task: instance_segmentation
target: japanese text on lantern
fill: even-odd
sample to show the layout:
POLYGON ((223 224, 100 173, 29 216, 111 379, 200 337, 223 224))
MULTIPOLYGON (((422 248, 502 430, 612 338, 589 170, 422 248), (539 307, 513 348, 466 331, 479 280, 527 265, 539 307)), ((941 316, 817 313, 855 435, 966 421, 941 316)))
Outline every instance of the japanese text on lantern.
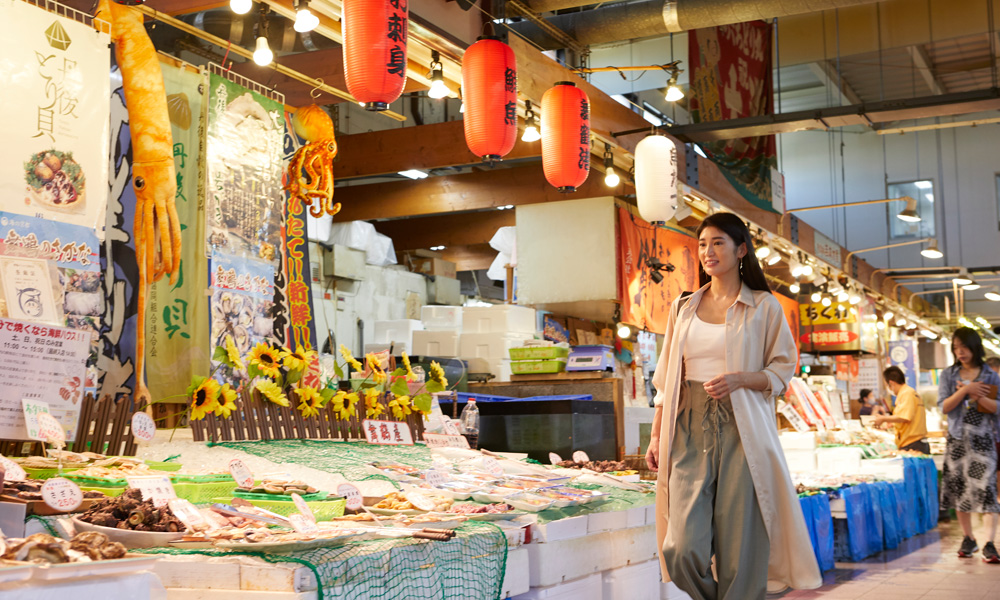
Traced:
POLYGON ((386 66, 388 74, 405 77, 406 68, 405 51, 408 27, 406 10, 408 6, 404 0, 390 0, 390 4, 394 10, 390 12, 387 23, 386 36, 392 43, 389 50, 389 59, 386 66))

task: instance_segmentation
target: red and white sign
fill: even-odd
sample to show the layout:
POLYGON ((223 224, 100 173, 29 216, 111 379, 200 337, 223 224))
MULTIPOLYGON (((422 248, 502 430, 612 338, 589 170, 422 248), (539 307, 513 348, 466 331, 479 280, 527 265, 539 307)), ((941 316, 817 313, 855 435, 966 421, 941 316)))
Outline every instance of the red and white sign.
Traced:
POLYGON ((72 481, 62 478, 53 478, 48 480, 43 485, 41 491, 42 498, 46 505, 58 511, 69 512, 74 510, 82 504, 83 498, 83 494, 79 487, 72 481))
POLYGON ((414 445, 411 431, 406 423, 390 421, 374 420, 367 419, 363 421, 363 426, 368 443, 382 445, 414 445))
POLYGON ((462 435, 452 435, 424 433, 424 440, 428 448, 470 448, 468 440, 462 435))
POLYGON ((23 481, 26 477, 26 473, 20 465, 4 457, 0 457, 0 468, 4 468, 4 480, 9 481, 23 481))
POLYGON ((245 489, 249 489, 253 487, 254 483, 254 475, 241 459, 235 458, 229 462, 229 471, 239 487, 245 489))
POLYGON ((126 477, 129 487, 140 490, 142 494, 143 500, 152 500, 155 506, 160 507, 167 506, 169 502, 177 497, 168 475, 162 476, 134 476, 126 477))
POLYGON ((313 512, 301 495, 293 492, 292 497, 293 502, 300 513, 313 522, 316 523, 316 518, 313 512))
POLYGON ((358 510, 362 508, 363 504, 363 497, 360 491, 355 485, 348 483, 338 485, 337 494, 344 497, 346 501, 346 508, 350 510, 358 510))
POLYGON ((859 336, 856 332, 845 330, 822 330, 803 334, 800 338, 801 344, 811 344, 817 346, 834 346, 838 345, 849 344, 857 340, 859 336))
POLYGON ((137 412, 133 414, 131 422, 131 429, 133 436, 137 442, 147 443, 152 441, 155 435, 156 429, 156 425, 152 418, 144 412, 137 412))

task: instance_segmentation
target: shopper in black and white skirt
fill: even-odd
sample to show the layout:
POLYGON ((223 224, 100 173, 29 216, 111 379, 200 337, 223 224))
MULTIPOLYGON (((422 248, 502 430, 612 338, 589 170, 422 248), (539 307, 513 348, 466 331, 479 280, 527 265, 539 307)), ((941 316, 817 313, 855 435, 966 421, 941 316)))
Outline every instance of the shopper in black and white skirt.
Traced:
POLYGON ((990 563, 1000 563, 1000 559, 994 543, 996 537, 1000 504, 997 500, 997 450, 994 440, 997 416, 997 390, 1000 385, 1000 376, 984 364, 985 351, 981 339, 975 330, 963 327, 955 331, 951 348, 956 362, 941 373, 938 405, 948 417, 948 434, 940 505, 942 509, 954 508, 965 537, 958 553, 960 557, 971 557, 978 549, 972 530, 971 512, 987 514, 990 530, 989 539, 983 548, 983 559, 990 563))

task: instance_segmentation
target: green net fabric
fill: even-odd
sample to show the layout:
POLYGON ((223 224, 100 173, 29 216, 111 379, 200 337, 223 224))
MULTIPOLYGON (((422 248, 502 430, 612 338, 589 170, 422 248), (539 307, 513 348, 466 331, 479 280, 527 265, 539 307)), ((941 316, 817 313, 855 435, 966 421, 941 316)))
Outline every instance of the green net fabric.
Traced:
POLYGON ((172 548, 137 549, 133 552, 149 554, 195 554, 213 556, 231 556, 235 554, 255 556, 272 563, 296 563, 308 567, 316 576, 319 598, 323 600, 406 599, 443 599, 494 600, 500 597, 506 567, 507 543, 505 534, 491 523, 467 522, 457 529, 455 538, 447 542, 407 539, 390 539, 355 542, 333 548, 322 548, 284 554, 276 554, 248 551, 184 550, 172 548))
POLYGON ((352 481, 361 481, 369 479, 379 479, 396 483, 387 477, 372 473, 368 465, 374 461, 395 462, 422 469, 431 467, 432 462, 430 450, 424 446, 386 446, 372 445, 365 442, 336 442, 317 440, 273 440, 250 442, 223 442, 216 445, 246 452, 275 462, 299 464, 331 473, 338 473, 352 481))
POLYGON ((538 523, 546 523, 565 518, 596 512, 603 512, 622 511, 634 508, 646 506, 655 503, 655 495, 651 493, 638 492, 614 487, 591 484, 574 484, 569 487, 593 490, 599 490, 609 494, 607 501, 559 509, 548 509, 537 513, 538 523))

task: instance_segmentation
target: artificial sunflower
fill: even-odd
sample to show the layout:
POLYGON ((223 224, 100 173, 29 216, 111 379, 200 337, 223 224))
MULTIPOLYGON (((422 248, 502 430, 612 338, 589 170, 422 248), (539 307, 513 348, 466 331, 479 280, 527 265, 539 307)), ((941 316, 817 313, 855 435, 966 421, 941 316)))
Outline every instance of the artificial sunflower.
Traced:
POLYGON ((405 377, 408 382, 412 382, 416 381, 417 377, 412 369, 411 365, 410 360, 406 352, 402 352, 402 358, 403 364, 406 371, 405 377))
POLYGON ((280 387, 275 382, 265 379, 260 379, 255 382, 255 387, 266 400, 283 407, 288 407, 290 403, 280 387))
POLYGON ((432 361, 430 365, 430 378, 431 380, 439 383, 443 388, 448 388, 448 383, 443 369, 437 361, 432 361))
POLYGON ((220 417, 229 418, 231 414, 236 408, 237 391, 232 388, 230 384, 227 383, 222 386, 219 397, 217 406, 214 414, 220 417))
POLYGON ((264 376, 272 378, 280 377, 279 364, 280 353, 267 344, 263 343, 258 343, 251 351, 249 357, 250 364, 256 367, 264 376))
POLYGON ((298 398, 300 402, 297 409, 302 413, 302 416, 306 418, 319 415, 319 410, 323 408, 325 402, 317 389, 303 386, 298 388, 298 398))
POLYGON ((376 385, 386 382, 386 375, 374 354, 366 354, 366 360, 368 367, 371 371, 373 380, 376 385))
POLYGON ((361 372, 365 370, 362 364, 354 358, 350 351, 344 345, 340 345, 339 350, 340 353, 348 364, 356 371, 361 372))
POLYGON ((232 336, 228 334, 225 339, 225 349, 229 360, 232 364, 233 367, 239 370, 244 370, 245 366, 242 361, 239 351, 232 336))
POLYGON ((393 415, 398 419, 402 420, 412 412, 410 397, 409 395, 395 397, 390 401, 388 405, 393 415))
POLYGON ((379 401, 380 392, 374 388, 369 388, 364 391, 365 397, 366 414, 367 418, 376 418, 384 412, 384 406, 379 401))
POLYGON ((218 382, 211 378, 201 377, 194 377, 187 391, 191 399, 191 420, 200 420, 217 409, 220 387, 218 382))
POLYGON ((295 351, 285 350, 280 354, 283 366, 290 371, 304 371, 312 362, 316 356, 316 352, 311 350, 303 350, 301 348, 295 351))
POLYGON ((359 397, 357 393, 346 393, 342 391, 336 394, 331 400, 333 409, 341 420, 346 420, 354 416, 356 412, 356 405, 359 401, 359 397))

